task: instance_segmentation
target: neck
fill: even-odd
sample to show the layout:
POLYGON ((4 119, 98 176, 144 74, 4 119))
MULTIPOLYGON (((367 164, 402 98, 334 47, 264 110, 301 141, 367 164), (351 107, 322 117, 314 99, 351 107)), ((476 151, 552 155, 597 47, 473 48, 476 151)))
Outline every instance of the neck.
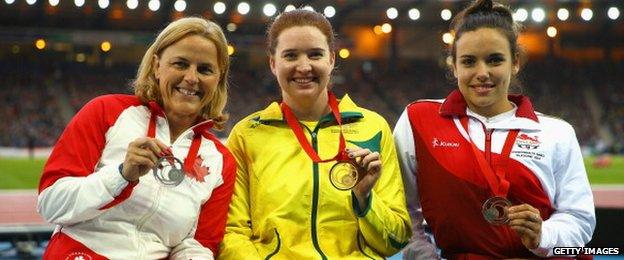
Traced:
POLYGON ((487 118, 493 117, 500 114, 507 112, 513 109, 515 107, 514 106, 510 101, 506 100, 505 101, 499 104, 495 104, 491 106, 487 107, 480 107, 473 105, 468 105, 469 109, 478 114, 487 118))
POLYGON ((328 104, 328 96, 326 92, 324 94, 313 100, 306 100, 302 101, 298 100, 296 101, 291 99, 284 95, 284 101, 291 109, 297 118, 297 120, 304 121, 317 121, 323 116, 331 111, 331 110, 328 104))
POLYGON ((195 123, 197 118, 194 116, 182 116, 174 114, 175 113, 166 112, 167 119, 169 124, 170 136, 172 144, 185 130, 189 128, 195 123))

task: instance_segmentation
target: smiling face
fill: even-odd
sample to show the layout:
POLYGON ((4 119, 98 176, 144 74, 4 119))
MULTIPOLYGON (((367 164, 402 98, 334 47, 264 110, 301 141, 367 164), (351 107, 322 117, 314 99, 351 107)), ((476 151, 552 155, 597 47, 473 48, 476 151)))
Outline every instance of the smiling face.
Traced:
POLYGON ((457 79, 459 89, 471 110, 483 116, 493 116, 509 110, 513 107, 509 102, 507 98, 511 77, 517 73, 519 69, 518 59, 512 56, 509 42, 504 35, 495 29, 489 28, 481 28, 474 31, 465 32, 455 43, 456 47, 456 60, 453 66, 454 75, 457 79))
POLYGON ((218 65, 218 55, 216 47, 214 43, 206 38, 198 35, 191 35, 185 37, 164 49, 160 55, 154 55, 154 66, 155 76, 159 85, 159 90, 162 96, 165 112, 168 117, 176 117, 194 119, 201 114, 201 109, 211 101, 217 88, 221 74, 218 65))
POLYGON ((317 28, 313 26, 295 26, 282 30, 277 39, 277 43, 275 53, 270 58, 270 64, 271 70, 276 77, 282 92, 283 101, 292 106, 292 104, 310 104, 315 103, 327 92, 330 79, 330 75, 334 67, 335 56, 333 51, 330 51, 326 36, 317 28))

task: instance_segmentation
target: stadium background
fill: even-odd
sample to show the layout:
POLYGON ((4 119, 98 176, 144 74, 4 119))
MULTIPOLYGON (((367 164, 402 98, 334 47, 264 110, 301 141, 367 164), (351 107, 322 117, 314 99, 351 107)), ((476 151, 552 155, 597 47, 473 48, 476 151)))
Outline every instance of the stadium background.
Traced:
MULTIPOLYGON (((446 67, 445 49, 452 36, 448 31, 449 20, 469 2, 458 0, 323 0, 299 1, 265 0, 259 1, 121 0, 0 0, 0 155, 0 259, 37 258, 45 244, 51 229, 35 213, 37 180, 50 149, 68 121, 91 98, 106 93, 132 93, 129 83, 134 77, 140 58, 157 33, 169 22, 184 16, 196 15, 212 19, 223 27, 231 46, 230 98, 227 108, 231 118, 226 130, 217 134, 223 139, 237 120, 279 98, 279 90, 269 69, 265 49, 265 28, 271 18, 289 8, 308 6, 327 15, 338 33, 336 68, 333 79, 334 90, 340 96, 346 92, 358 103, 383 115, 392 126, 406 104, 420 98, 442 98, 455 87, 446 67)), ((624 48, 624 1, 608 0, 552 0, 538 1, 504 0, 515 11, 514 18, 526 25, 520 40, 528 59, 519 76, 522 92, 530 96, 538 111, 565 119, 574 126, 583 149, 597 204, 598 224, 591 246, 624 247, 624 163, 622 155, 624 151, 624 48)))

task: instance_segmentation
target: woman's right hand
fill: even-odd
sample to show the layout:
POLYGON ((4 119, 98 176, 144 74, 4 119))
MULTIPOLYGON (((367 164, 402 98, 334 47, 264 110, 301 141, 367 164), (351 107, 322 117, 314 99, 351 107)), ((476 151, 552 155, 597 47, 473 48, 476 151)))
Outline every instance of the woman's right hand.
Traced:
POLYGON ((128 145, 127 151, 123 165, 121 174, 126 180, 130 182, 138 180, 142 176, 148 173, 157 163, 160 157, 171 154, 171 149, 156 138, 142 137, 135 140, 128 145))

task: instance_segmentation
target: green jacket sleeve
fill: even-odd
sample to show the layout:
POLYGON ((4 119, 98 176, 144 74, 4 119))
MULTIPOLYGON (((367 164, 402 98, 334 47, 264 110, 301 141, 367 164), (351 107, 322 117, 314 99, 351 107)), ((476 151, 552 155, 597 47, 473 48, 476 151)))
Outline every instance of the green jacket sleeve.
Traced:
POLYGON ((359 226, 366 243, 382 255, 390 256, 396 253, 404 247, 408 242, 411 235, 411 223, 406 207, 405 197, 403 185, 395 147, 390 129, 384 120, 380 149, 380 153, 382 162, 381 175, 370 194, 369 199, 368 207, 360 212, 354 195, 352 193, 352 200, 353 208, 358 218, 359 226))
POLYGON ((229 210, 225 233, 220 250, 219 259, 260 259, 258 252, 251 240, 252 231, 250 226, 251 220, 249 209, 250 209, 247 163, 244 144, 240 134, 236 126, 230 134, 226 144, 237 161, 237 172, 233 195, 229 210))

